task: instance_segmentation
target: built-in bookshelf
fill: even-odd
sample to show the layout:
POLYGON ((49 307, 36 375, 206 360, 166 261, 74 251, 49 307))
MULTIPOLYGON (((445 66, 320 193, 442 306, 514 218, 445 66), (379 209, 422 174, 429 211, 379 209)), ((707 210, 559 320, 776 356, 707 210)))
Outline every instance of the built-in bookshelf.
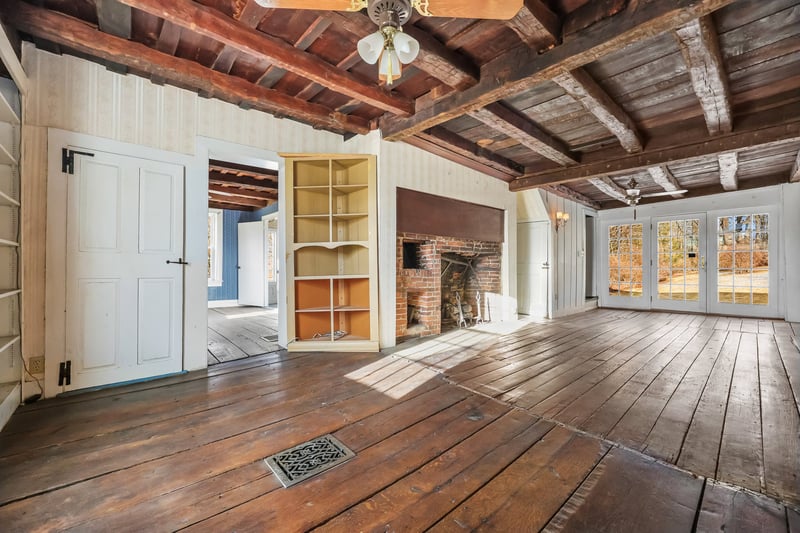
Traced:
POLYGON ((287 262, 288 277, 287 282, 290 319, 288 321, 289 351, 377 351, 379 347, 377 293, 377 231, 375 189, 375 156, 318 155, 298 156, 286 157, 287 197, 286 221, 289 255, 287 262))

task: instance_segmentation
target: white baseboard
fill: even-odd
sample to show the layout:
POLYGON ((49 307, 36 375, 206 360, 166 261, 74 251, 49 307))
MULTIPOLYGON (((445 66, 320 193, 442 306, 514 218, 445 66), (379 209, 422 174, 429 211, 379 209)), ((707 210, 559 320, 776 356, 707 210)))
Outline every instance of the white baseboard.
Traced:
POLYGON ((208 300, 208 308, 236 307, 239 305, 237 300, 208 300))

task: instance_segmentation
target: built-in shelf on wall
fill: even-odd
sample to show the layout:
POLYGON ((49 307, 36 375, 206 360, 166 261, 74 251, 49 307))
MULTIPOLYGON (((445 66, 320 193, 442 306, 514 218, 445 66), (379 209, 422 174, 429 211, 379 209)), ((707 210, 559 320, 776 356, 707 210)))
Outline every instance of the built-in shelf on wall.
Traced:
POLYGON ((16 200, 12 198, 5 193, 0 190, 0 206, 10 206, 19 207, 20 203, 16 200))
POLYGON ((287 220, 292 236, 289 247, 292 251, 288 271, 287 284, 292 288, 289 293, 289 310, 295 318, 289 321, 289 350, 378 351, 377 282, 377 241, 375 186, 375 158, 371 156, 326 156, 288 157, 286 162, 288 190, 292 191, 288 201, 287 220))
POLYGON ((14 247, 18 247, 19 243, 17 242, 4 239, 0 239, 0 246, 14 247))
POLYGON ((7 165, 16 165, 17 161, 6 148, 2 145, 0 145, 0 164, 7 165))
POLYGON ((5 122, 10 123, 16 125, 20 125, 20 120, 17 114, 11 105, 2 93, 0 93, 0 122, 5 122))
POLYGON ((9 348, 16 342, 20 339, 20 335, 10 336, 0 337, 0 354, 9 348))
POLYGON ((21 293, 21 289, 0 289, 0 299, 1 299, 13 296, 21 293))

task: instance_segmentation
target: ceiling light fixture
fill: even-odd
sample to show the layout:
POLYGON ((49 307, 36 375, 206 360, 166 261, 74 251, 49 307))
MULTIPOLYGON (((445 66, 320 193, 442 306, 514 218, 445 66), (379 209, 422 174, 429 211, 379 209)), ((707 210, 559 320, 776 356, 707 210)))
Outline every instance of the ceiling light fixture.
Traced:
MULTIPOLYGON (((411 17, 412 0, 369 0, 366 6, 370 17, 379 27, 378 31, 363 38, 358 42, 357 47, 360 56, 368 64, 378 63, 378 71, 379 79, 389 85, 402 75, 402 64, 409 64, 418 56, 420 46, 417 40, 402 32, 402 26, 411 17)), ((419 0, 414 0, 413 4, 422 14, 427 14, 427 1, 419 0)))

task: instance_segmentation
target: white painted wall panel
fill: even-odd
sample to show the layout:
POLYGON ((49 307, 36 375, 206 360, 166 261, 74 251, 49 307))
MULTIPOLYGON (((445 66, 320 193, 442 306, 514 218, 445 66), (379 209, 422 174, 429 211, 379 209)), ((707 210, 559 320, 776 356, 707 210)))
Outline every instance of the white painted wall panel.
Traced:
MULTIPOLYGON (((32 90, 27 117, 28 124, 98 137, 124 143, 120 149, 141 157, 150 157, 148 149, 162 150, 155 157, 186 165, 186 258, 191 264, 185 268, 186 292, 184 326, 185 369, 205 367, 207 278, 205 273, 207 190, 207 161, 210 143, 229 144, 225 151, 272 153, 361 153, 378 155, 378 189, 381 339, 385 346, 394 345, 395 251, 396 226, 394 213, 397 186, 504 209, 506 213, 506 238, 502 270, 503 292, 508 317, 514 316, 516 309, 516 197, 504 183, 405 144, 383 142, 377 132, 344 141, 341 136, 321 131, 288 119, 279 119, 261 112, 243 109, 217 100, 200 98, 196 94, 169 86, 158 86, 134 76, 123 76, 109 71, 102 66, 69 56, 58 56, 38 50, 27 42, 23 50, 23 62, 31 80, 32 90), (189 164, 179 154, 191 156, 189 164)), ((286 250, 279 250, 282 263, 286 250)), ((58 195, 48 197, 54 202, 58 195)))

